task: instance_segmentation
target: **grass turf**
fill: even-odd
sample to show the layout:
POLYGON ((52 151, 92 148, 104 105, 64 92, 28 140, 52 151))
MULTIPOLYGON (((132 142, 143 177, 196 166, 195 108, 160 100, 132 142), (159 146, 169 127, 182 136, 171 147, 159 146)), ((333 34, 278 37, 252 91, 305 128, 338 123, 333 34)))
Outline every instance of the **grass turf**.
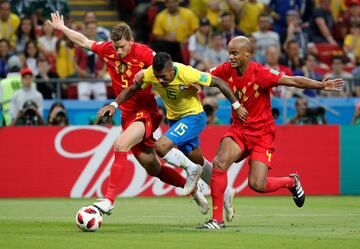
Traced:
POLYGON ((214 231, 200 231, 193 228, 201 224, 210 216, 202 216, 197 211, 196 204, 187 198, 140 198, 118 199, 112 216, 104 216, 104 223, 100 230, 94 233, 81 232, 75 225, 74 217, 77 210, 82 206, 91 204, 93 200, 83 199, 0 199, 0 249, 37 248, 41 249, 64 248, 117 248, 152 249, 203 248, 207 249, 218 248, 274 248, 278 249, 285 248, 347 249, 360 248, 360 197, 354 196, 332 197, 308 197, 303 208, 296 208, 290 197, 240 197, 235 199, 236 216, 226 229, 214 231))

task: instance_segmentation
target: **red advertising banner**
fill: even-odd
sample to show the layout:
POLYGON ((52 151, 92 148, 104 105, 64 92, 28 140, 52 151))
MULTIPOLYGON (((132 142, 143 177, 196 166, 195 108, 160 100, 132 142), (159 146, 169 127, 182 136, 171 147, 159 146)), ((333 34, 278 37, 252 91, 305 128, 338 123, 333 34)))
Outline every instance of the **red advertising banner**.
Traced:
MULTIPOLYGON (((92 197, 103 196, 107 184, 109 172, 113 161, 113 143, 122 130, 118 127, 82 126, 70 126, 68 127, 16 127, 0 129, 0 197, 92 197)), ((303 186, 307 194, 339 194, 339 128, 335 126, 281 126, 277 128, 276 146, 273 168, 269 173, 270 176, 285 176, 296 171, 300 174, 303 186)), ((118 196, 122 197, 137 196, 164 196, 181 195, 182 190, 163 183, 156 178, 149 177, 130 152, 127 159, 132 162, 124 176, 118 196)), ((253 195, 257 194, 247 187, 247 175, 249 167, 246 160, 232 166, 229 170, 228 174, 230 186, 236 189, 238 195, 253 195)), ((216 152, 220 139, 229 127, 226 126, 208 126, 201 136, 201 147, 208 160, 212 160, 216 152)), ((273 194, 289 194, 286 189, 273 194)), ((161 135, 161 130, 157 130, 157 136, 161 135)), ((204 190, 209 193, 209 189, 204 190)))

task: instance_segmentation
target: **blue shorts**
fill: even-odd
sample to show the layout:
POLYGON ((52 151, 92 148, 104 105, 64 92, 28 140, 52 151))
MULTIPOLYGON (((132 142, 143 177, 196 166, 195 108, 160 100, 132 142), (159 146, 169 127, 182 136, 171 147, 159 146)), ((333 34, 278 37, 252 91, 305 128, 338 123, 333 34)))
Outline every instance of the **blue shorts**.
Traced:
POLYGON ((205 112, 198 113, 200 114, 186 116, 178 120, 169 120, 169 124, 170 126, 169 130, 164 135, 169 138, 183 153, 187 154, 199 146, 200 142, 199 134, 203 131, 206 126, 206 116, 205 112))

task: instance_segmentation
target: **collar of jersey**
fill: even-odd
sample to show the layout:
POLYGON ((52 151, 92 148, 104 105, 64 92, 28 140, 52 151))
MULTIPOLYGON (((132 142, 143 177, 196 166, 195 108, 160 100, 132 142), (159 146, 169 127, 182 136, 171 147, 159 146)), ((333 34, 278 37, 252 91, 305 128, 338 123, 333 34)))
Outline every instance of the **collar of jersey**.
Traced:
POLYGON ((174 65, 174 69, 175 73, 173 81, 178 75, 179 71, 176 65, 174 65))

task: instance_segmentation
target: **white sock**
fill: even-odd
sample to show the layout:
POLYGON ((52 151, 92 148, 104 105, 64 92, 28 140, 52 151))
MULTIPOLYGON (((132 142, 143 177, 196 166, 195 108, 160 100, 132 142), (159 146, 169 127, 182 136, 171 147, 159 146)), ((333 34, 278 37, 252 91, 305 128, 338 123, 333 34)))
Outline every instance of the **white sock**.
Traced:
POLYGON ((202 180, 210 186, 210 182, 212 174, 212 164, 205 158, 204 157, 204 162, 203 169, 201 177, 202 180))
POLYGON ((186 157, 184 153, 177 149, 173 148, 162 158, 164 160, 171 165, 176 167, 180 167, 184 169, 186 169, 188 166, 193 167, 191 166, 196 167, 196 163, 195 165, 191 160, 186 157))

